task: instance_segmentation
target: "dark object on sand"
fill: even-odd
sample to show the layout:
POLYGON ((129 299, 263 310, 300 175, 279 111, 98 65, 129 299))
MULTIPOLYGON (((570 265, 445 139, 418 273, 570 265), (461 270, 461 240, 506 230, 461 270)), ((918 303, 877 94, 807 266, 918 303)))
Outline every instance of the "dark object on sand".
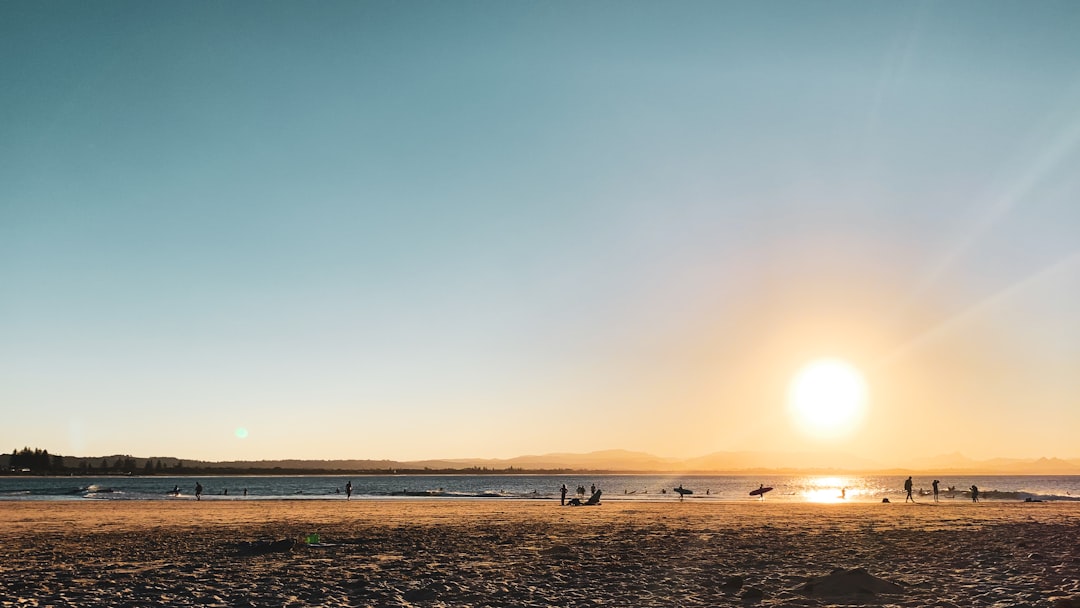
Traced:
POLYGON ((566 506, 595 506, 600 504, 600 497, 603 490, 597 489, 587 501, 583 502, 577 498, 572 499, 566 503, 566 506))
POLYGON ((257 541, 246 541, 238 543, 238 553, 241 555, 260 555, 270 553, 281 553, 291 551, 296 543, 288 538, 274 541, 263 540, 257 541))
POLYGON ((891 502, 888 497, 884 498, 883 498, 881 502, 884 503, 889 503, 891 502))
POLYGON ((857 568, 849 570, 837 569, 828 575, 813 578, 795 590, 799 593, 813 597, 830 597, 841 596, 889 594, 899 594, 904 592, 904 588, 897 584, 871 575, 863 568, 857 568))

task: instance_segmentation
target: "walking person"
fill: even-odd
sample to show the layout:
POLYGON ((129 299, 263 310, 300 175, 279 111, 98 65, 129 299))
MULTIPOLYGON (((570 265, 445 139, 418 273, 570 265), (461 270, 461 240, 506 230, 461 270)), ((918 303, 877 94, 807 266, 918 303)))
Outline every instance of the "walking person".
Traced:
POLYGON ((201 501, 201 495, 203 491, 203 488, 199 482, 196 482, 195 489, 195 494, 197 501, 201 501))
POLYGON ((974 504, 980 501, 978 499, 979 495, 979 490, 977 486, 973 484, 970 488, 972 500, 974 504))
POLYGON ((932 481, 933 498, 935 502, 939 502, 939 485, 940 481, 936 479, 932 481))
POLYGON ((346 491, 347 500, 351 499, 352 489, 352 485, 351 481, 352 480, 348 481, 345 487, 346 491))
POLYGON ((904 489, 906 493, 905 503, 909 501, 915 502, 912 494, 913 488, 912 476, 909 476, 904 484, 904 489))

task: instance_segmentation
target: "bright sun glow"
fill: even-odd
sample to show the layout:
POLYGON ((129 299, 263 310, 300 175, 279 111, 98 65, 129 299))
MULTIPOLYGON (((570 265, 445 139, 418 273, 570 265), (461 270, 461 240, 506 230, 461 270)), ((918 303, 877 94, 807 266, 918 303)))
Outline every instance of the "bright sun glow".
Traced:
POLYGON ((849 363, 836 359, 821 359, 809 363, 798 372, 790 384, 788 395, 788 406, 797 425, 804 433, 817 438, 833 438, 848 434, 858 425, 867 402, 867 387, 861 373, 849 363))

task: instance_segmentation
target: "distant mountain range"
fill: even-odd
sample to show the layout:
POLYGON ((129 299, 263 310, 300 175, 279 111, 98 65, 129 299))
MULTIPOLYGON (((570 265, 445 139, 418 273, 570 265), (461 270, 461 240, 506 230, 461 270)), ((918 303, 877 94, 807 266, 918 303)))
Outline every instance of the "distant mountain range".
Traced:
MULTIPOLYGON (((748 474, 765 472, 780 473, 931 473, 1080 475, 1080 459, 1063 459, 1059 458, 975 460, 958 453, 915 459, 900 465, 882 463, 841 453, 793 452, 719 452, 688 459, 659 457, 648 453, 622 450, 607 450, 585 453, 558 453, 522 456, 506 459, 440 459, 413 461, 379 460, 303 460, 299 459, 213 462, 163 457, 135 457, 124 455, 89 457, 51 456, 53 462, 61 458, 64 470, 77 471, 89 465, 90 472, 126 470, 136 473, 167 473, 172 470, 187 469, 259 472, 263 471, 362 472, 391 471, 402 472, 471 471, 567 471, 627 473, 693 472, 710 473, 748 474)), ((0 468, 8 469, 11 456, 3 453, 0 457, 0 468)))

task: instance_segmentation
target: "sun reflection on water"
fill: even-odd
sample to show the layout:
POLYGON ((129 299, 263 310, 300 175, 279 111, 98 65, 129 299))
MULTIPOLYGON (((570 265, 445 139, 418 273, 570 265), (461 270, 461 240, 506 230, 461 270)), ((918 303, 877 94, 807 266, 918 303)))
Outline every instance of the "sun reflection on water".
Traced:
POLYGON ((854 497, 859 491, 850 489, 850 480, 840 477, 819 477, 807 479, 807 488, 801 493, 807 502, 824 503, 836 503, 843 502, 854 497))

